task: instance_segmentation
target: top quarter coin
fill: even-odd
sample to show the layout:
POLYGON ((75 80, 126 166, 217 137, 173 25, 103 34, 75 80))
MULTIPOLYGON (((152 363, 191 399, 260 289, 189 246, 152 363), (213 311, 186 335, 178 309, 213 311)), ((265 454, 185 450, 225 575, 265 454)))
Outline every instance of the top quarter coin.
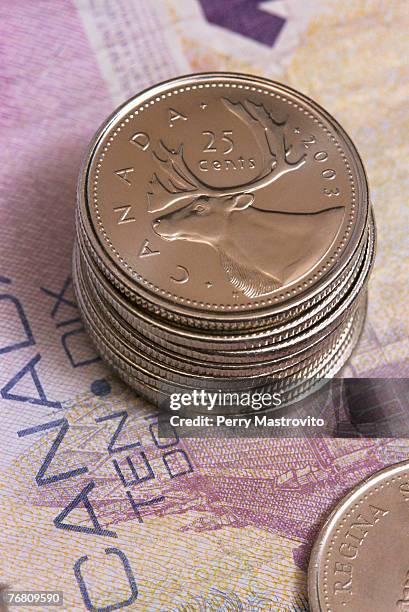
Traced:
POLYGON ((186 76, 163 83, 143 92, 120 107, 99 130, 90 148, 80 180, 79 195, 81 218, 97 258, 110 270, 122 288, 164 312, 194 320, 217 320, 229 326, 240 320, 257 320, 313 298, 323 284, 338 276, 353 256, 367 226, 369 209, 366 177, 360 158, 347 135, 331 116, 314 102, 288 87, 256 77, 226 73, 212 73, 186 76))
POLYGON ((389 612, 409 609, 409 462, 405 461, 382 470, 354 489, 335 509, 322 528, 313 549, 309 566, 309 598, 312 612, 389 612))

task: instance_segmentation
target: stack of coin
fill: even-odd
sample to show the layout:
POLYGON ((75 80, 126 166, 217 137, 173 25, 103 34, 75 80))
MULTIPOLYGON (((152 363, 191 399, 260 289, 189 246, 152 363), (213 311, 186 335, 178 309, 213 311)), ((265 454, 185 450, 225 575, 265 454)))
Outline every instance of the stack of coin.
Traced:
POLYGON ((364 169, 354 146, 339 124, 316 103, 286 86, 260 78, 230 73, 189 75, 157 85, 126 102, 104 123, 92 142, 80 176, 77 213, 77 241, 74 254, 74 279, 79 306, 90 334, 100 354, 126 382, 157 404, 173 393, 202 389, 210 391, 244 391, 263 388, 306 389, 310 381, 332 377, 345 363, 359 337, 365 316, 367 283, 374 259, 375 232, 364 169))

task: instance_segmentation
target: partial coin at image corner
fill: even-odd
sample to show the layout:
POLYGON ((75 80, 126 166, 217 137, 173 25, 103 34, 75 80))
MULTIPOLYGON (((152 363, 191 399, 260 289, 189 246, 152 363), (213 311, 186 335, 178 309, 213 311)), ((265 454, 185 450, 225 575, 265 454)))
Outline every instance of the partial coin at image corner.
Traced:
POLYGON ((375 230, 364 169, 353 144, 340 125, 316 103, 287 86, 264 79, 232 73, 208 73, 181 77, 152 87, 123 104, 101 127, 91 144, 79 179, 77 217, 77 242, 74 259, 74 283, 83 319, 101 356, 139 393, 161 405, 173 388, 219 390, 250 390, 269 387, 288 391, 310 379, 333 377, 344 365, 359 338, 365 317, 367 284, 373 264, 375 249, 375 230))
POLYGON ((408 558, 409 540, 408 522, 409 486, 409 463, 405 461, 381 470, 356 487, 341 501, 326 520, 318 535, 311 554, 308 573, 308 587, 311 612, 389 612, 409 609, 409 562, 408 558))

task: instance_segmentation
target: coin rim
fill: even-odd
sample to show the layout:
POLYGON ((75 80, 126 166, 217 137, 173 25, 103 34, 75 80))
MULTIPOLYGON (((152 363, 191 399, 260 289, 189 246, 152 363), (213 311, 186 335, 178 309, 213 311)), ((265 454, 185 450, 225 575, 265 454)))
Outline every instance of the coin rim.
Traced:
POLYGON ((324 553, 326 544, 333 531, 335 531, 340 520, 355 502, 364 494, 378 484, 388 476, 394 476, 404 471, 409 471, 409 460, 405 460, 392 465, 385 467, 371 475, 368 479, 358 484, 345 496, 341 500, 331 512, 319 530, 316 540, 312 549, 308 566, 308 597, 311 608, 311 612, 327 612, 321 604, 318 584, 320 569, 323 565, 322 560, 324 553))
MULTIPOLYGON (((92 295, 93 289, 87 282, 79 262, 78 281, 80 293, 85 293, 90 303, 95 299, 98 303, 97 307, 106 322, 106 326, 115 328, 117 336, 126 338, 129 343, 139 349, 144 346, 150 356, 155 355, 161 355, 164 366, 184 363, 184 368, 188 367, 188 371, 194 372, 197 367, 197 374, 205 370, 214 375, 221 371, 235 375, 240 375, 239 371, 243 370, 263 369, 274 364, 276 370, 283 369, 284 362, 299 361, 300 355, 307 355, 315 344, 309 345, 302 350, 278 357, 274 355, 266 356, 262 355, 262 359, 256 359, 253 354, 243 354, 237 363, 237 352, 233 353, 235 358, 231 363, 226 355, 220 356, 214 351, 208 354, 203 352, 197 353, 190 350, 176 353, 169 343, 163 344, 159 338, 152 338, 151 334, 143 336, 141 330, 137 330, 137 341, 133 344, 133 329, 127 320, 119 318, 108 304, 104 304, 96 294, 92 295)), ((319 346, 326 343, 328 335, 319 340, 319 346)))
POLYGON ((210 364, 202 366, 195 365, 190 368, 184 364, 190 361, 164 359, 163 355, 158 351, 145 352, 144 347, 132 345, 131 340, 116 329, 114 331, 107 321, 105 315, 98 307, 94 305, 84 289, 83 282, 80 280, 78 270, 76 282, 79 290, 79 298, 83 315, 90 318, 95 329, 106 341, 114 346, 125 357, 134 363, 138 361, 149 363, 154 368, 173 381, 175 377, 186 377, 186 379, 218 381, 224 382, 233 378, 237 381, 261 379, 266 377, 276 379, 285 376, 292 375, 292 370, 297 371, 306 366, 319 356, 322 358, 333 350, 333 346, 338 342, 338 337, 344 333, 343 328, 347 326, 349 318, 347 317, 333 330, 317 342, 293 354, 288 355, 278 360, 271 358, 269 362, 263 363, 245 364, 234 370, 227 366, 224 370, 210 364))
POLYGON ((146 299, 153 307, 189 318, 194 321, 212 318, 225 323, 236 323, 241 320, 256 320, 267 315, 285 310, 308 299, 326 284, 334 279, 344 268, 355 251, 368 224, 370 205, 366 172, 358 152, 349 136, 336 120, 324 109, 310 98, 290 87, 275 81, 242 73, 224 72, 205 72, 182 76, 164 81, 139 93, 117 108, 101 126, 92 140, 82 165, 78 185, 78 198, 80 214, 88 236, 100 260, 108 262, 108 266, 129 290, 146 299), (248 310, 243 309, 227 312, 189 307, 188 305, 168 300, 162 296, 152 293, 142 286, 132 281, 113 259, 103 246, 90 218, 88 195, 88 183, 89 173, 98 147, 101 141, 120 117, 129 112, 136 106, 172 87, 181 87, 211 79, 215 82, 223 80, 242 81, 275 90, 286 95, 294 96, 328 122, 339 142, 344 154, 348 154, 348 162, 354 168, 356 175, 356 193, 357 217, 353 231, 346 247, 334 267, 303 292, 281 303, 248 310), (360 223, 360 233, 356 233, 360 223))

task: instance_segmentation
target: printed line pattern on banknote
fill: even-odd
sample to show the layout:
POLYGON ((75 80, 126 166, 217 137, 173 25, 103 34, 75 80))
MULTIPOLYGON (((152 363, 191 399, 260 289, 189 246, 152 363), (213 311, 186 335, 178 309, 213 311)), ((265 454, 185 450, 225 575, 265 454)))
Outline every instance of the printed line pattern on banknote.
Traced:
POLYGON ((306 610, 305 566, 315 529, 335 500, 360 480, 380 467, 407 457, 408 447, 405 440, 312 442, 296 440, 188 441, 160 450, 149 433, 149 408, 127 397, 99 362, 74 368, 62 343, 63 335, 74 362, 96 358, 77 322, 77 311, 62 301, 53 319, 52 312, 59 295, 72 301, 70 286, 63 291, 71 266, 75 183, 81 157, 94 130, 116 103, 153 82, 192 70, 236 69, 276 77, 303 90, 333 110, 357 142, 369 170, 379 234, 379 254, 371 284, 369 324, 350 368, 353 376, 407 376, 408 369, 407 210, 401 196, 409 145, 402 126, 407 119, 407 5, 397 1, 385 12, 378 2, 325 2, 304 18, 301 5, 270 3, 286 21, 273 48, 205 21, 199 2, 88 2, 76 1, 77 12, 67 4, 53 11, 38 3, 22 2, 2 6, 2 40, 7 41, 1 122, 9 146, 1 150, 0 298, 1 454, 1 580, 15 589, 63 589, 67 610, 80 610, 86 607, 85 588, 94 605, 112 605, 138 595, 129 609, 200 610, 207 607, 234 609, 306 610), (156 476, 138 483, 132 495, 136 503, 163 496, 166 500, 140 508, 140 523, 113 460, 128 481, 134 477, 126 457, 131 457, 140 478, 151 474, 142 451, 156 476), (162 457, 172 449, 184 450, 194 470, 171 479, 162 457), (107 448, 122 418, 112 414, 131 411, 136 424, 130 437, 126 435, 127 419, 113 449, 140 441, 143 445, 111 454, 107 448), (291 21, 304 21, 286 52, 277 56, 291 21), (68 523, 98 531, 89 510, 93 507, 103 535, 56 526, 68 523), (46 479, 84 468, 88 470, 52 482, 46 479), (62 442, 44 462, 59 435, 62 442), (189 31, 189 11, 198 19, 189 31))

